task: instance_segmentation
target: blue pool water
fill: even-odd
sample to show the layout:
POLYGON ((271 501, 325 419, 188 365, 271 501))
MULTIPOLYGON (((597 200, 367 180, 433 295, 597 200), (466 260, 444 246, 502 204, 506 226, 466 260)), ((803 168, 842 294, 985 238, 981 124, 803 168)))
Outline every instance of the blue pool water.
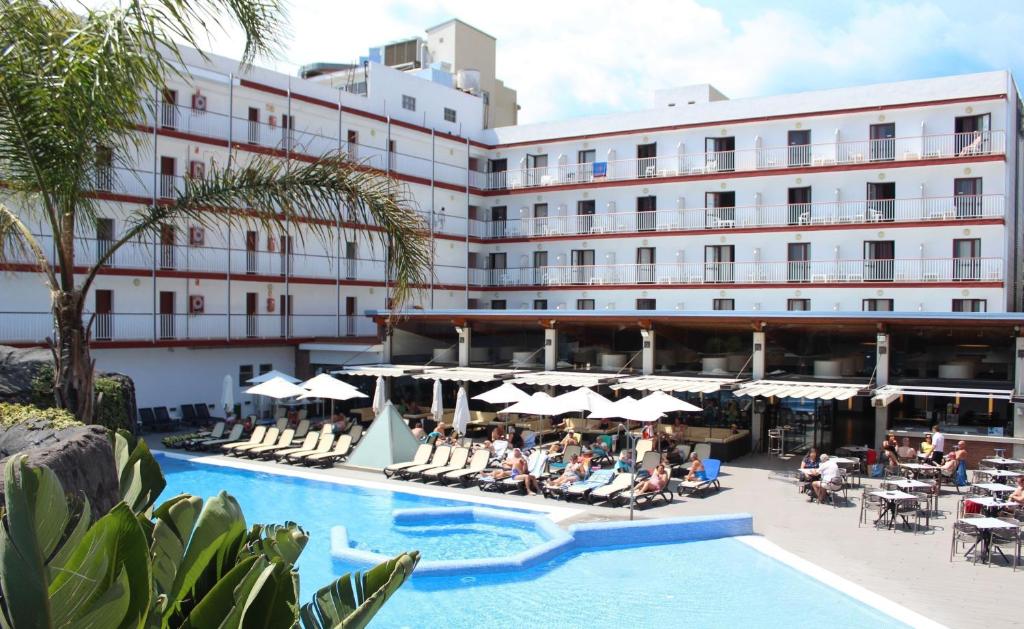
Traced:
MULTIPOLYGON (((825 623, 829 628, 901 626, 894 620, 732 539, 596 550, 561 556, 520 574, 417 578, 403 587, 374 620, 373 627, 588 627, 732 627, 736 626, 777 627, 825 623)), ((395 509, 464 506, 468 503, 232 469, 160 456, 168 484, 163 499, 186 491, 206 498, 224 489, 239 500, 249 523, 297 521, 310 533, 310 541, 299 562, 303 600, 308 600, 316 588, 355 568, 330 558, 330 529, 340 523, 347 527, 353 546, 389 554, 417 548, 425 559, 492 556, 520 550, 537 542, 536 533, 527 528, 491 525, 485 522, 433 523, 428 526, 393 526, 391 514, 395 509)))

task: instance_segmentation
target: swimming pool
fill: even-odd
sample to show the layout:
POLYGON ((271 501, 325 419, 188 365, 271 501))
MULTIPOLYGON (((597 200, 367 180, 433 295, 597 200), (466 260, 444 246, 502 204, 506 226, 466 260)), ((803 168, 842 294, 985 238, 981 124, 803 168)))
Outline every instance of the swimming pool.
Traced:
MULTIPOLYGON (((903 626, 898 621, 736 540, 730 538, 697 542, 610 548, 569 553, 517 574, 506 573, 413 578, 383 609, 373 623, 374 627, 488 627, 549 626, 572 627, 667 626, 720 627, 744 624, 760 627, 779 627, 805 623, 827 623, 831 629, 868 626, 877 627, 903 626)), ((393 527, 392 512, 398 509, 437 507, 465 507, 470 503, 222 467, 160 456, 168 483, 163 498, 185 491, 206 498, 224 489, 239 500, 249 523, 297 520, 311 535, 299 562, 303 601, 326 582, 356 568, 330 557, 330 529, 343 523, 353 543, 388 554, 411 549, 421 550, 425 559, 448 559, 454 551, 461 556, 488 556, 535 542, 529 529, 497 531, 487 527, 456 530, 454 535, 429 535, 418 527, 393 527)))

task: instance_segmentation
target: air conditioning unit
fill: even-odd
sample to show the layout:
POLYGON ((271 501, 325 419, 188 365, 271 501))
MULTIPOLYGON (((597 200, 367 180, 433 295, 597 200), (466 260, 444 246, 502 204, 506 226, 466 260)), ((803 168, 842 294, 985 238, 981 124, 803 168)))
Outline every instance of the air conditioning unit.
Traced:
POLYGON ((205 242, 205 232, 204 227, 194 226, 189 229, 189 244, 192 246, 204 246, 205 242))
POLYGON ((189 163, 189 177, 195 179, 203 179, 205 176, 205 162, 198 160, 191 160, 189 163))
POLYGON ((192 95, 192 108, 194 111, 205 112, 207 109, 207 97, 204 95, 197 92, 192 95))
POLYGON ((191 295, 189 299, 189 314, 202 314, 205 309, 205 298, 201 295, 191 295))

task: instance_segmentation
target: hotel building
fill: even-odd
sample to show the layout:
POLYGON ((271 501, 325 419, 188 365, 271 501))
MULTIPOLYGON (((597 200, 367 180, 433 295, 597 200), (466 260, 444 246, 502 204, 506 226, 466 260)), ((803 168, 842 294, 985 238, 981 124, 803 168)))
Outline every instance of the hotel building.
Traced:
MULTIPOLYGON (((788 425, 805 442, 831 446, 874 441, 890 426, 915 435, 933 421, 988 444, 1024 449, 1024 344, 1021 339, 1021 102, 1011 75, 1003 71, 731 101, 709 84, 661 91, 649 110, 534 124, 497 126, 516 119, 515 94, 494 77, 494 40, 455 19, 399 50, 376 49, 360 65, 306 67, 306 80, 256 68, 241 73, 233 59, 187 55, 188 82, 175 77, 148 98, 152 107, 137 131, 151 139, 136 155, 119 155, 97 165, 95 191, 105 214, 93 233, 79 233, 78 262, 89 265, 123 228, 127 207, 174 198, 187 177, 202 177, 208 168, 264 154, 301 162, 340 150, 408 188, 433 242, 433 270, 391 335, 382 334, 390 284, 385 253, 339 213, 337 231, 324 243, 293 224, 280 233, 167 224, 160 235, 119 250, 88 296, 97 366, 134 377, 141 407, 218 400, 224 373, 240 381, 271 367, 300 375, 355 364, 406 362, 492 367, 488 380, 515 368, 552 372, 535 383, 579 382, 638 390, 661 388, 716 401, 709 420, 751 427, 753 447, 768 447, 767 430, 788 425), (466 54, 482 59, 476 75, 466 54)), ((9 259, 4 269, 0 343, 38 346, 52 333, 48 293, 29 259, 9 259)), ((239 391, 245 413, 253 402, 239 391)))

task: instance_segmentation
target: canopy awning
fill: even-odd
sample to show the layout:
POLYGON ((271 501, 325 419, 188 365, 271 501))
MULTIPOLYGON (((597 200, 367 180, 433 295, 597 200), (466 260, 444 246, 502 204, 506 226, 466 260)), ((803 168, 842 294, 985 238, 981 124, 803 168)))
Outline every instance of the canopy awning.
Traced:
POLYGON ((615 382, 619 379, 608 374, 585 372, 576 372, 544 371, 542 372, 528 372, 517 375, 511 380, 515 384, 538 386, 562 386, 578 388, 583 387, 592 387, 615 382))
POLYGON ((389 377, 399 377, 409 375, 420 374, 430 370, 440 369, 440 367, 417 365, 374 364, 370 365, 349 366, 337 371, 331 372, 335 375, 344 376, 389 377))
POLYGON ((875 390, 872 400, 873 407, 885 407, 905 395, 910 396, 937 397, 955 397, 979 399, 988 399, 1010 401, 1012 397, 1012 389, 989 389, 958 387, 902 386, 897 385, 888 385, 875 390))
POLYGON ((464 382, 488 382, 508 379, 518 374, 528 373, 523 370, 457 367, 449 368, 428 368, 425 372, 411 375, 415 379, 425 379, 464 382))
POLYGON ((724 387, 733 388, 738 384, 739 380, 730 378, 710 378, 675 376, 644 375, 622 379, 618 384, 612 386, 613 389, 622 389, 644 391, 655 391, 701 393, 711 393, 719 390, 724 387))
POLYGON ((863 393, 867 393, 871 390, 868 385, 844 383, 826 383, 759 380, 743 384, 734 392, 736 396, 795 398, 800 399, 847 400, 863 393))

